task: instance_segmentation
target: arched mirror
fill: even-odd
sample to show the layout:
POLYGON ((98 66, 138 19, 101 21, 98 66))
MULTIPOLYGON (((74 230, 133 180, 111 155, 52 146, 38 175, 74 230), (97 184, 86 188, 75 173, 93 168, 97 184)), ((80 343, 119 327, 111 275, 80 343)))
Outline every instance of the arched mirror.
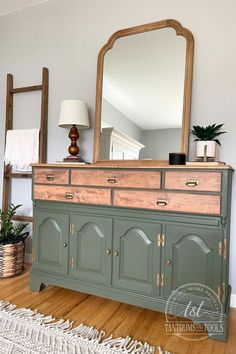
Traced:
POLYGON ((189 127, 192 79, 193 49, 193 37, 190 31, 182 27, 180 23, 174 20, 166 20, 126 29, 114 33, 107 43, 101 50, 98 57, 96 104, 94 139, 94 163, 127 164, 134 160, 137 165, 150 164, 167 161, 169 152, 188 152, 189 127))

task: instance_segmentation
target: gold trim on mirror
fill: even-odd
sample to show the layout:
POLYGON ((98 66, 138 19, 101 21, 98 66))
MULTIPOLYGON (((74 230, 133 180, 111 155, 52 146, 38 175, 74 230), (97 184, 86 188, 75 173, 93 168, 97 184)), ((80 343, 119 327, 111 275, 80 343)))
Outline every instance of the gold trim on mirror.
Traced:
POLYGON ((102 165, 106 164, 115 166, 130 165, 130 164, 139 166, 142 165, 150 165, 167 163, 167 160, 99 160, 99 155, 101 124, 102 92, 103 80, 104 55, 113 47, 115 41, 120 38, 123 37, 169 27, 175 29, 177 35, 183 36, 186 40, 186 45, 184 91, 182 123, 181 152, 188 154, 190 122, 191 99, 192 85, 193 60, 194 44, 194 39, 192 33, 181 25, 178 21, 171 19, 165 20, 138 26, 117 31, 109 39, 105 46, 103 46, 99 53, 97 63, 97 72, 96 95, 95 121, 94 132, 94 163, 102 165))

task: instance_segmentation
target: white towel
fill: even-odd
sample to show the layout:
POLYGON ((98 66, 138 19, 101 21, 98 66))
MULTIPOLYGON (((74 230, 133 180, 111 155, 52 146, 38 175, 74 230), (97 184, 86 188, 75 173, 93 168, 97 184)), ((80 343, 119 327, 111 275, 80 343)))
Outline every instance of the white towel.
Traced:
POLYGON ((32 171, 30 164, 33 163, 37 163, 39 160, 39 129, 18 129, 16 130, 8 130, 7 133, 6 138, 5 159, 5 163, 11 165, 14 171, 32 171))

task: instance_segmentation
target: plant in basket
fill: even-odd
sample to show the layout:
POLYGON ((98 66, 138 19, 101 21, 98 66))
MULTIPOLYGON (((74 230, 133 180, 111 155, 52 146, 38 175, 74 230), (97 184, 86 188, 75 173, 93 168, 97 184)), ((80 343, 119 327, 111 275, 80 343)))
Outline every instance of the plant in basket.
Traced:
POLYGON ((24 258, 25 240, 29 234, 28 232, 23 232, 28 224, 14 224, 12 220, 13 216, 15 215, 17 210, 22 205, 16 205, 10 204, 7 211, 0 210, 0 278, 9 277, 19 274, 23 271, 24 267, 24 258))

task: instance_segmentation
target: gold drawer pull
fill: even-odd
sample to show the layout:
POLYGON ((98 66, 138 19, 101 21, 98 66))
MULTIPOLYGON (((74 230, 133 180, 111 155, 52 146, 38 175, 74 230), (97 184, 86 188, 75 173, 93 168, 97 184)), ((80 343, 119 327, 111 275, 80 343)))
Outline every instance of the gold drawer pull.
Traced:
POLYGON ((119 255, 118 251, 114 251, 113 254, 113 256, 117 257, 119 255))
POLYGON ((69 200, 73 199, 74 195, 74 193, 66 192, 65 195, 66 200, 67 199, 71 199, 69 200))
POLYGON ((159 206, 167 206, 168 204, 168 200, 164 199, 157 199, 156 205, 157 204, 159 206))
POLYGON ((171 262, 172 263, 170 259, 168 259, 167 261, 166 259, 165 265, 167 266, 171 266, 171 262))
POLYGON ((108 178, 107 181, 109 183, 113 183, 113 184, 118 182, 118 178, 116 177, 112 178, 108 178))
POLYGON ((55 179, 55 175, 53 174, 48 174, 47 173, 46 178, 48 181, 53 181, 55 179))
POLYGON ((185 185, 189 187, 196 187, 199 183, 200 182, 196 179, 188 179, 185 181, 185 185))
POLYGON ((109 255, 111 254, 111 250, 110 249, 106 249, 106 254, 109 255))

